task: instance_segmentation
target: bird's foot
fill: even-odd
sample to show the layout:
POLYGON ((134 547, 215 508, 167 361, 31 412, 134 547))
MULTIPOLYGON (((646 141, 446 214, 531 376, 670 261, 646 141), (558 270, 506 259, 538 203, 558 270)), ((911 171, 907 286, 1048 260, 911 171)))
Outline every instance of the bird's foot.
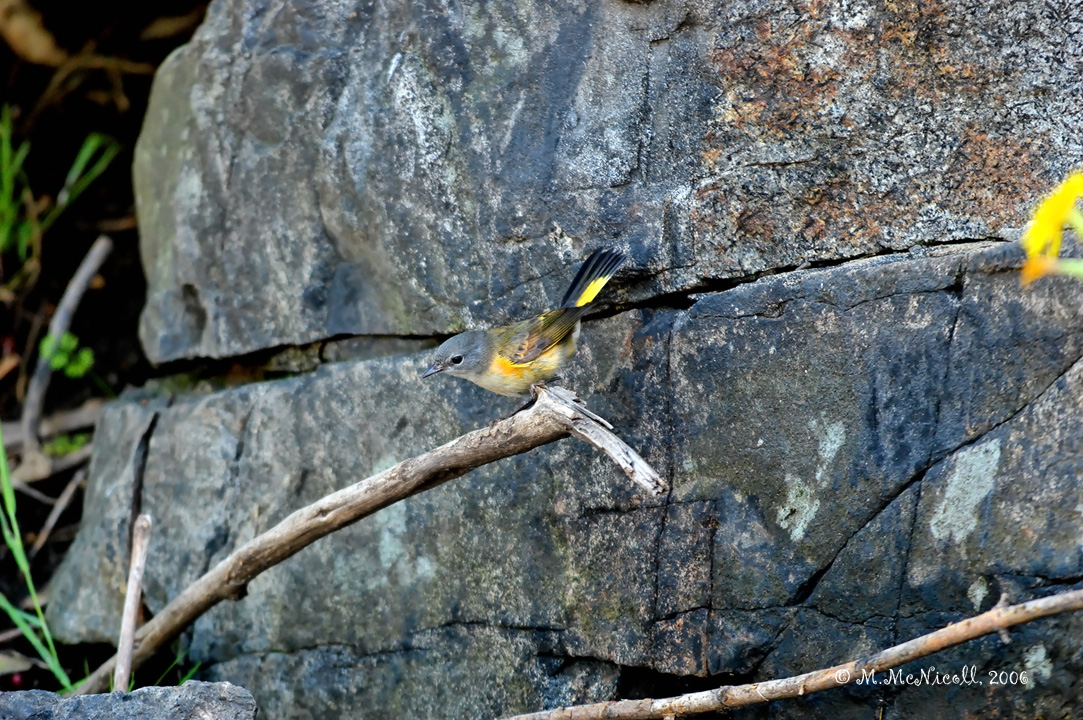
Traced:
POLYGON ((526 410, 533 406, 537 400, 537 396, 532 385, 531 390, 532 398, 523 405, 508 415, 499 417, 492 421, 489 425, 490 429, 499 423, 512 417, 517 414, 526 410))
POLYGON ((530 385, 530 393, 532 400, 532 402, 536 400, 538 396, 538 390, 547 388, 548 385, 559 385, 562 381, 561 377, 557 376, 546 380, 535 382, 530 385))

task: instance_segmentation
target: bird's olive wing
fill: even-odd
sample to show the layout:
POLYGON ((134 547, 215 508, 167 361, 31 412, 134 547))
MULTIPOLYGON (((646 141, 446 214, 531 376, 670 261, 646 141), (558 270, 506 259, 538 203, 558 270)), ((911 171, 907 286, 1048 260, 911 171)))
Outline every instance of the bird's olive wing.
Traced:
POLYGON ((507 337, 499 338, 498 345, 507 359, 516 364, 524 364, 532 361, 548 349, 563 340, 573 329, 583 314, 582 308, 560 308, 545 313, 532 319, 507 327, 507 337))

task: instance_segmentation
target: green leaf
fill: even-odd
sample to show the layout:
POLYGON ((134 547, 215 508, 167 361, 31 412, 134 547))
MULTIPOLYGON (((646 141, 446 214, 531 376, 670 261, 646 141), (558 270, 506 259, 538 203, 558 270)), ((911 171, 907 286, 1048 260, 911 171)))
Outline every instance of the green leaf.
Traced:
POLYGON ((76 355, 72 357, 68 365, 65 369, 65 373, 68 377, 75 378, 83 377, 90 369, 94 363, 94 354, 92 349, 84 347, 80 349, 76 355))
POLYGON ((62 351, 66 353, 70 353, 78 347, 78 339, 72 332, 65 332, 61 337, 59 346, 62 351))
POLYGON ((17 174, 22 171, 22 167, 30 148, 28 142, 24 141, 20 145, 11 161, 9 166, 13 174, 17 174))
POLYGON ((62 457, 78 450, 87 445, 91 436, 85 432, 73 435, 60 435, 49 442, 44 444, 42 449, 48 455, 52 457, 62 457))
POLYGON ((45 358, 50 358, 57 352, 58 346, 57 338, 51 334, 48 334, 43 337, 39 343, 39 354, 45 358))

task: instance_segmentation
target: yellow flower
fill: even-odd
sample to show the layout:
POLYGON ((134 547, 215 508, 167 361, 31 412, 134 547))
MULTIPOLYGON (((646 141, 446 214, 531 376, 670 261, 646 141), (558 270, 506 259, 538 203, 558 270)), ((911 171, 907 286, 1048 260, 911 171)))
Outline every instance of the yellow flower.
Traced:
POLYGON ((1052 274, 1056 274, 1057 264, 1056 258, 1043 255, 1028 256, 1023 266, 1021 273, 1021 283, 1024 287, 1041 277, 1052 274))
POLYGON ((1077 263, 1057 260, 1065 224, 1071 224, 1078 234, 1083 235, 1083 217, 1075 207, 1077 199, 1083 196, 1083 173, 1073 173, 1038 207, 1031 224, 1023 237, 1022 245, 1028 256, 1022 271, 1022 284, 1026 285, 1045 275, 1052 274, 1075 274, 1077 263))

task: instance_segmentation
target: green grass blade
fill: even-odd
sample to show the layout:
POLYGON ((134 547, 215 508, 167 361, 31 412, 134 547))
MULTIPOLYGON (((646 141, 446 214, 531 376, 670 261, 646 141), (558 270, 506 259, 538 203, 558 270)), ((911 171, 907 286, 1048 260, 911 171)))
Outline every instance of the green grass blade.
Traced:
POLYGON ((54 660, 48 650, 38 637, 34 629, 24 618, 24 613, 12 604, 3 593, 0 593, 0 607, 7 615, 12 622, 22 633, 46 663, 50 665, 54 660))
POLYGON ((5 105, 0 110, 0 179, 2 183, 1 187, 6 193, 10 192, 11 186, 14 180, 15 174, 12 161, 12 130, 11 111, 9 106, 5 105))
POLYGON ((12 179, 22 171, 22 166, 29 151, 29 143, 24 141, 20 145, 13 158, 7 166, 12 174, 12 179))
POLYGON ((64 670, 60 665, 54 649, 48 648, 42 643, 34 629, 24 618, 22 611, 12 605, 4 595, 0 592, 0 607, 8 616, 46 664, 65 690, 70 690, 72 686, 64 670))
MULTIPOLYGON (((47 625, 32 578, 15 513, 16 507, 15 496, 3 443, 2 430, 0 430, 0 494, 4 504, 2 528, 4 540, 22 574, 37 617, 40 623, 40 630, 47 646, 47 652, 39 651, 48 666, 65 690, 71 689, 71 681, 59 663, 54 643, 47 625)), ((37 650, 40 643, 36 634, 19 614, 10 611, 16 610, 5 597, 0 605, 37 650)))
POLYGON ((195 664, 181 679, 177 685, 182 685, 186 682, 191 679, 200 668, 202 663, 201 662, 195 664))
POLYGON ((121 146, 112 139, 92 132, 84 142, 68 175, 68 181, 58 197, 57 203, 46 215, 41 224, 42 233, 56 220, 66 207, 76 200, 95 179, 102 174, 119 152, 121 146), (101 155, 90 165, 90 159, 100 149, 101 155))
POLYGON ((20 143, 17 149, 13 149, 13 127, 10 107, 5 105, 0 110, 0 253, 9 250, 15 238, 15 231, 23 212, 22 195, 20 185, 26 183, 20 181, 23 164, 29 150, 29 143, 25 142, 20 143))
POLYGON ((36 628, 40 628, 40 621, 35 614, 29 613, 18 608, 18 611, 23 619, 30 625, 36 628))
POLYGON ((64 186, 58 198, 58 202, 64 202, 63 197, 78 180, 82 176, 87 165, 94 154, 104 142, 103 136, 93 133, 86 138, 70 168, 65 180, 64 186))

